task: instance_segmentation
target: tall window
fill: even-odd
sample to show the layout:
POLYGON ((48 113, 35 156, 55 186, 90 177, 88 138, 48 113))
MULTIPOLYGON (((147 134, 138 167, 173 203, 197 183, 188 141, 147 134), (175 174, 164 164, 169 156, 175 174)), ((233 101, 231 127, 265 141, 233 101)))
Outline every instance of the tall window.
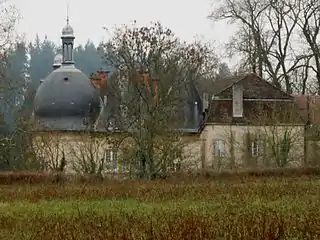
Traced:
POLYGON ((264 141, 260 139, 253 139, 251 142, 251 156, 254 157, 262 156, 264 153, 264 141))
POLYGON ((214 151, 213 153, 215 157, 221 157, 225 156, 225 141, 221 139, 216 139, 218 140, 214 140, 213 147, 213 151, 214 151))
POLYGON ((68 59, 68 45, 64 43, 63 48, 63 61, 67 61, 68 59))
POLYGON ((113 150, 109 149, 108 148, 105 152, 105 158, 106 168, 112 172, 117 172, 118 170, 118 159, 117 152, 113 150))
POLYGON ((72 44, 68 44, 68 60, 71 61, 72 61, 72 44))

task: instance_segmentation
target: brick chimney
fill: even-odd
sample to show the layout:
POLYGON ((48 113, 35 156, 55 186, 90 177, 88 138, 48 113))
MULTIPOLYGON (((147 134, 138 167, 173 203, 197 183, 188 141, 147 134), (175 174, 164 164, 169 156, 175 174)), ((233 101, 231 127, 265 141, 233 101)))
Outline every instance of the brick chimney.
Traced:
POLYGON ((141 73, 141 75, 143 82, 147 88, 147 89, 150 94, 151 90, 150 81, 150 77, 148 73, 141 73))
POLYGON ((105 89, 107 88, 107 84, 109 71, 98 70, 100 71, 97 72, 100 79, 100 89, 105 89))
POLYGON ((154 101, 158 101, 159 99, 159 81, 161 81, 157 78, 152 78, 148 72, 140 72, 141 79, 144 85, 146 86, 147 94, 149 94, 149 96, 152 96, 154 93, 153 99, 154 97, 154 101))
POLYGON ((96 74, 92 74, 90 78, 91 81, 94 86, 101 91, 105 90, 107 88, 107 84, 108 76, 109 71, 105 71, 99 70, 96 74))

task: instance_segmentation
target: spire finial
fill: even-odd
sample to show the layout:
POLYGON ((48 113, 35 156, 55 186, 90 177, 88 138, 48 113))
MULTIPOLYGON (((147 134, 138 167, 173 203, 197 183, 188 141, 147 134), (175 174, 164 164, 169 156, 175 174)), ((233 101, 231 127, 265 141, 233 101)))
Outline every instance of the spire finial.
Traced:
POLYGON ((67 3, 67 25, 69 25, 69 3, 67 3))

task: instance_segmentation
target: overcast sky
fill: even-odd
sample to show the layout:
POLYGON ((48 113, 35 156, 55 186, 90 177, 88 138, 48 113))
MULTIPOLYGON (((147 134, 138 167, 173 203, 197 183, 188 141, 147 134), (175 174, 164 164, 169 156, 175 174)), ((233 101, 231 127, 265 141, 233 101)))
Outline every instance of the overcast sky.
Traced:
POLYGON ((235 29, 223 23, 220 24, 212 23, 207 17, 213 7, 214 0, 111 0, 91 0, 89 1, 81 0, 8 0, 20 10, 22 17, 18 27, 19 32, 25 33, 27 40, 33 40, 37 33, 43 39, 45 35, 52 40, 59 44, 61 30, 66 23, 66 18, 67 6, 69 3, 69 9, 70 23, 74 29, 76 37, 76 44, 83 43, 89 38, 97 43, 108 38, 108 33, 101 28, 106 27, 111 30, 116 26, 123 24, 127 24, 136 19, 139 25, 149 24, 152 21, 159 21, 172 30, 182 39, 188 41, 192 41, 195 37, 208 41, 215 41, 215 45, 219 46, 227 41, 230 35, 235 29))

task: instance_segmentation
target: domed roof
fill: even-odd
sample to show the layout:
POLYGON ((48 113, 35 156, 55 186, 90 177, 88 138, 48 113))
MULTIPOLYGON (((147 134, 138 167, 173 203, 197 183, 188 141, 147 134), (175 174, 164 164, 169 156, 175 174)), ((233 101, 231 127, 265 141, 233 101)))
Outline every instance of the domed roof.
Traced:
POLYGON ((88 128, 88 123, 95 124, 99 116, 102 107, 101 103, 101 99, 98 93, 86 75, 72 65, 63 65, 48 75, 38 89, 34 99, 34 118, 44 127, 53 130, 82 130, 88 128))
POLYGON ((54 58, 53 62, 53 66, 61 66, 62 65, 63 57, 61 54, 57 54, 54 58))
POLYGON ((73 39, 74 35, 74 31, 73 29, 69 24, 69 22, 67 22, 67 24, 62 30, 62 37, 72 37, 73 39))

